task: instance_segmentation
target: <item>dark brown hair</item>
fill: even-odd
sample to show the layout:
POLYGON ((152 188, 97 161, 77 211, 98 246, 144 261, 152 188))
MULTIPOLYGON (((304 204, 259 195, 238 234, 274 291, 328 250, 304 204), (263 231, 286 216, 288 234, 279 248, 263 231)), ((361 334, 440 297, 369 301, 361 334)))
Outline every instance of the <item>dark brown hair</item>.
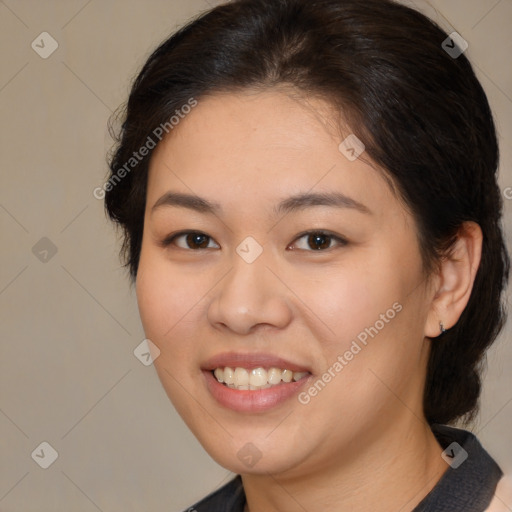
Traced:
POLYGON ((481 387, 481 367, 485 352, 498 335, 505 317, 501 296, 508 277, 509 261, 501 229, 501 194, 497 185, 498 147, 492 114, 485 94, 464 54, 454 58, 441 46, 447 36, 438 26, 417 11, 387 0, 240 0, 212 9, 178 31, 153 52, 133 84, 118 141, 110 162, 110 177, 105 202, 109 217, 123 228, 124 240, 123 250, 132 278, 136 277, 142 238, 148 167, 151 151, 119 179, 119 171, 154 134, 155 130, 190 101, 212 93, 289 86, 302 93, 325 98, 365 144, 368 157, 388 175, 417 222, 418 236, 426 270, 430 273, 450 247, 465 220, 479 223, 484 234, 482 258, 470 300, 458 323, 432 342, 424 399, 424 412, 429 423, 447 423, 472 417, 476 411, 481 387))

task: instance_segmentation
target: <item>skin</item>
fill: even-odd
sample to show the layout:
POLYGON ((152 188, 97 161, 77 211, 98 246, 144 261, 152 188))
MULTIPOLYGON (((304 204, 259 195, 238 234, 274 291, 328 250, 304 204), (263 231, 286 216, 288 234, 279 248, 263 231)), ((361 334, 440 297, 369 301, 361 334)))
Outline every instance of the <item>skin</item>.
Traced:
POLYGON ((425 421, 422 409, 423 390, 430 343, 435 343, 441 320, 447 329, 455 324, 467 303, 480 259, 481 231, 476 224, 466 223, 452 254, 442 262, 439 272, 425 279, 415 222, 367 156, 350 162, 337 148, 349 130, 340 135, 329 117, 329 107, 319 99, 300 99, 277 89, 259 92, 214 95, 201 99, 198 105, 157 147, 150 163, 143 241, 136 286, 140 313, 146 335, 161 351, 154 363, 164 388, 183 419, 211 456, 223 466, 242 476, 250 512, 294 510, 338 510, 381 511, 412 510, 432 488, 448 467, 441 457, 441 449, 425 421), (396 302, 403 308, 306 406, 294 397, 268 412, 243 414, 220 406, 210 395, 200 368, 208 358, 225 351, 270 353, 310 368, 312 384, 346 351, 360 332, 372 325, 396 302), (273 212, 277 203, 297 193, 340 192, 366 206, 371 213, 330 206, 310 206, 284 215, 273 212), (158 199, 170 191, 196 195, 219 204, 222 210, 214 214, 168 205, 152 209, 158 199), (314 250, 302 233, 309 230, 322 230, 347 239, 346 245, 327 238, 326 249, 314 250), (206 249, 189 248, 184 236, 165 247, 161 243, 171 234, 188 230, 204 233, 206 249), (250 265, 235 252, 238 245, 250 235, 263 247, 263 253, 250 265), (248 441, 257 447, 262 458, 250 468, 236 454, 248 441))

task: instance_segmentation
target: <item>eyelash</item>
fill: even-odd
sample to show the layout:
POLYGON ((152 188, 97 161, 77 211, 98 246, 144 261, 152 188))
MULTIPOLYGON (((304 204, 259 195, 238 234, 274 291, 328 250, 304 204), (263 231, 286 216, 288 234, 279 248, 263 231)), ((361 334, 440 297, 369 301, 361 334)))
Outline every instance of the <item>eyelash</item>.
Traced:
MULTIPOLYGON (((348 245, 348 241, 344 238, 328 231, 320 230, 311 230, 299 234, 290 245, 305 237, 313 236, 313 235, 329 237, 333 241, 337 242, 338 246, 341 247, 348 245)), ((181 232, 168 236, 161 242, 161 246, 165 248, 173 244, 174 241, 181 237, 191 235, 197 235, 205 237, 210 241, 214 239, 202 232, 196 231, 181 231, 181 232)), ((332 250, 336 246, 331 246, 326 249, 297 249, 299 250, 303 250, 307 252, 324 252, 332 250)), ((193 249, 189 248, 185 249, 182 247, 177 247, 180 249, 198 252, 202 250, 211 249, 210 247, 193 249)))

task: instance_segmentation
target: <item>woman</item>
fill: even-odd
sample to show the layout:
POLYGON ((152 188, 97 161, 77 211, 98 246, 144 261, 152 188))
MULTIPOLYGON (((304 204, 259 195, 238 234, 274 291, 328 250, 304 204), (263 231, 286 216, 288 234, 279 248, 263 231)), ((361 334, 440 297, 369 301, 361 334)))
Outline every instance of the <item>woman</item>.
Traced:
POLYGON ((456 37, 451 38, 418 12, 387 0, 238 0, 209 11, 164 42, 149 58, 133 85, 105 191, 107 212, 123 228, 125 254, 136 288, 141 317, 161 382, 180 415, 211 456, 238 477, 190 509, 200 511, 484 511, 488 506, 503 473, 471 433, 447 425, 473 418, 477 410, 482 358, 505 322, 501 299, 510 266, 501 231, 501 200, 496 181, 498 150, 493 120, 487 100, 456 37))

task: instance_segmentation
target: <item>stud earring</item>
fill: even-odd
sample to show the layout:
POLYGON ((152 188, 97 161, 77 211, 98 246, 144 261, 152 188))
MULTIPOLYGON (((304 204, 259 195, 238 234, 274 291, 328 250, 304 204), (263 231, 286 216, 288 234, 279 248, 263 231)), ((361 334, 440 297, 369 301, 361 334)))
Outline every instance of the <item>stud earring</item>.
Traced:
POLYGON ((442 334, 446 332, 446 329, 444 327, 443 322, 441 322, 439 323, 440 329, 440 334, 442 334))

